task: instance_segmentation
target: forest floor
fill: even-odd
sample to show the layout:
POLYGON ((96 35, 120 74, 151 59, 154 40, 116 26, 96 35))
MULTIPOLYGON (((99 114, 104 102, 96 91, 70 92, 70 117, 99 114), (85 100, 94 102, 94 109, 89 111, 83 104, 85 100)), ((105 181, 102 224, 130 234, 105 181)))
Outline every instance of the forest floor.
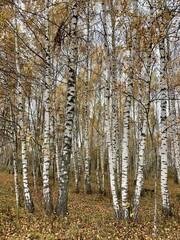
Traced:
MULTIPOLYGON (((114 215, 110 193, 108 189, 106 197, 95 192, 90 195, 85 195, 83 190, 78 194, 75 193, 73 187, 73 180, 70 184, 69 201, 69 214, 64 218, 57 218, 54 214, 50 217, 46 216, 43 209, 42 187, 38 185, 38 192, 37 196, 33 195, 36 211, 32 214, 26 212, 23 207, 23 200, 21 195, 21 206, 19 212, 19 216, 17 216, 15 205, 15 198, 13 180, 13 175, 4 172, 0 172, 0 239, 17 240, 27 239, 32 240, 40 239, 50 240, 77 239, 81 240, 112 239, 116 240, 120 239, 124 240, 133 239, 133 240, 154 239, 153 235, 154 229, 154 193, 147 193, 141 200, 140 210, 138 222, 129 222, 117 221, 114 219, 114 215)), ((157 203, 158 207, 157 216, 157 239, 167 239, 180 240, 180 190, 178 185, 173 183, 173 179, 169 179, 170 198, 172 207, 173 215, 167 219, 161 215, 161 204, 160 187, 158 182, 157 195, 158 200, 157 203)), ((154 183, 154 179, 150 177, 145 182, 145 187, 148 188, 153 189, 154 183)), ((53 187, 54 196, 53 197, 55 203, 56 197, 57 187, 53 187)), ((133 185, 131 185, 132 191, 133 189, 133 185)), ((33 185, 31 181, 31 188, 33 185)))

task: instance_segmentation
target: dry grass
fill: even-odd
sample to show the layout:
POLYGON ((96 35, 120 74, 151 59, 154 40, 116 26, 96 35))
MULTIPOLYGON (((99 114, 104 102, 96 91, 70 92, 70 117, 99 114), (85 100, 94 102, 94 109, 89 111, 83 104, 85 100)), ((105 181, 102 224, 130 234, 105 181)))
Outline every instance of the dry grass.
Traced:
MULTIPOLYGON (((36 212, 32 214, 27 213, 22 207, 19 211, 19 217, 17 218, 15 207, 15 200, 13 182, 13 175, 0 172, 0 239, 2 240, 6 239, 13 240, 17 239, 21 240, 25 239, 29 239, 33 240, 38 239, 54 240, 73 239, 125 239, 123 240, 131 239, 135 240, 148 239, 153 239, 153 227, 154 205, 154 195, 148 194, 143 198, 142 196, 138 223, 131 222, 115 221, 109 190, 107 196, 103 196, 96 193, 89 195, 84 194, 83 189, 79 194, 75 194, 73 190, 73 180, 70 185, 69 200, 69 214, 64 219, 55 217, 54 213, 51 217, 46 216, 43 210, 43 202, 41 185, 38 188, 38 195, 33 197, 35 202, 36 212)), ((172 217, 165 219, 161 214, 161 201, 159 185, 157 194, 158 200, 158 220, 157 224, 158 232, 158 239, 171 239, 176 240, 180 239, 179 210, 180 195, 179 186, 174 184, 172 179, 170 177, 169 186, 173 213, 172 217)), ((154 185, 154 180, 150 177, 145 183, 145 187, 153 189, 154 185)), ((53 197, 55 203, 56 197, 57 187, 53 186, 53 197)), ((133 184, 129 187, 133 192, 133 184)), ((96 188, 94 184, 93 188, 94 192, 96 188)), ((21 198, 21 204, 23 207, 23 201, 21 198)))

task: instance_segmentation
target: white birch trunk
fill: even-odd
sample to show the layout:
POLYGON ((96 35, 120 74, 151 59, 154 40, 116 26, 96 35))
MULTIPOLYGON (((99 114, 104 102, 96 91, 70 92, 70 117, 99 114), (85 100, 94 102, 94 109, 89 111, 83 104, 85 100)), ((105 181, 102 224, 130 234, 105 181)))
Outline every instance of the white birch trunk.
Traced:
POLYGON ((143 171, 144 161, 144 157, 145 143, 146 139, 147 123, 147 117, 145 114, 144 119, 143 126, 141 134, 141 138, 139 146, 139 156, 138 167, 136 183, 135 193, 134 200, 134 214, 133 219, 136 220, 138 215, 138 211, 140 198, 141 193, 143 189, 144 180, 143 171))
POLYGON ((142 94, 141 83, 139 83, 138 86, 138 102, 139 100, 137 107, 137 122, 136 137, 136 141, 137 141, 136 145, 136 149, 135 164, 134 182, 134 184, 136 184, 138 168, 140 147, 141 140, 142 124, 142 108, 141 104, 142 94))
POLYGON ((112 50, 111 54, 112 58, 111 70, 112 84, 112 120, 111 118, 112 124, 112 135, 113 155, 113 161, 114 167, 116 171, 116 177, 118 189, 118 193, 120 193, 120 183, 119 164, 119 154, 118 135, 118 95, 117 84, 117 80, 116 53, 116 46, 115 41, 116 43, 115 30, 115 15, 113 10, 114 8, 114 4, 112 0, 110 1, 111 13, 111 22, 112 34, 111 38, 112 46, 112 50))
POLYGON ((114 161, 113 154, 113 148, 111 136, 111 117, 110 119, 111 113, 110 109, 109 96, 110 91, 109 87, 110 81, 110 77, 111 69, 110 71, 111 63, 111 59, 110 54, 107 43, 108 43, 107 34, 106 13, 107 15, 106 7, 103 1, 102 0, 103 16, 104 34, 105 42, 104 46, 106 55, 105 54, 106 61, 107 75, 107 79, 105 89, 105 121, 106 135, 106 139, 108 150, 108 159, 110 175, 110 180, 111 192, 113 201, 113 205, 116 219, 119 219, 120 217, 120 209, 119 205, 118 200, 116 189, 116 180, 115 173, 116 165, 114 161))
POLYGON ((122 179, 121 183, 122 199, 122 217, 124 220, 128 220, 130 216, 130 205, 128 193, 128 178, 129 158, 129 145, 130 125, 130 121, 131 101, 131 97, 133 90, 133 52, 131 47, 130 52, 129 60, 130 64, 129 75, 127 90, 127 94, 125 99, 124 114, 124 126, 123 130, 122 147, 122 179))
MULTIPOLYGON (((12 119, 11 117, 13 124, 13 130, 12 134, 13 138, 13 143, 12 147, 13 151, 13 164, 14 180, 14 185, 16 201, 16 205, 17 213, 19 212, 19 188, 18 173, 18 169, 17 162, 18 158, 17 153, 17 130, 15 124, 15 117, 13 113, 12 107, 12 103, 11 105, 11 113, 12 119)), ((11 101, 10 98, 9 100, 11 101)))
POLYGON ((75 178, 75 192, 78 193, 79 193, 79 176, 78 159, 78 145, 77 140, 78 142, 77 133, 78 135, 77 128, 77 116, 75 115, 73 131, 72 148, 72 158, 75 178))
POLYGON ((56 113, 56 117, 55 128, 56 128, 55 135, 55 158, 56 166, 57 178, 59 182, 60 177, 60 173, 59 162, 59 138, 58 133, 59 135, 58 129, 59 131, 58 127, 59 125, 58 123, 60 122, 57 112, 56 113))
POLYGON ((96 178, 98 190, 99 193, 102 193, 100 181, 100 168, 101 156, 100 152, 101 138, 100 129, 101 129, 100 125, 101 121, 101 115, 100 104, 100 100, 99 103, 99 107, 98 111, 99 109, 98 118, 98 125, 97 140, 97 157, 96 162, 97 160, 96 165, 96 178))
POLYGON ((64 135, 62 147, 61 163, 60 168, 60 176, 58 194, 58 198, 56 208, 56 213, 59 217, 59 215, 65 216, 68 212, 68 196, 69 174, 69 169, 72 144, 73 123, 75 111, 76 86, 76 75, 77 53, 77 29, 78 15, 77 11, 78 3, 77 1, 74 1, 71 6, 71 14, 70 12, 71 20, 71 40, 69 60, 69 73, 68 84, 67 101, 65 114, 66 114, 64 130, 64 135))
POLYGON ((18 78, 17 87, 17 101, 19 113, 19 117, 18 121, 20 127, 19 132, 21 144, 21 151, 22 165, 23 185, 24 198, 25 202, 25 206, 29 212, 34 212, 34 205, 31 197, 28 180, 28 170, 26 152, 26 127, 24 121, 23 97, 22 78, 20 66, 19 52, 18 35, 18 29, 16 11, 16 7, 14 4, 14 11, 15 15, 13 23, 15 30, 15 61, 17 74, 18 78))
POLYGON ((102 129, 102 123, 101 100, 101 93, 102 95, 101 88, 101 78, 102 77, 98 78, 98 91, 97 95, 98 101, 98 117, 97 122, 98 120, 97 141, 97 160, 96 173, 96 177, 98 189, 99 194, 100 193, 104 193, 104 159, 102 154, 103 148, 104 147, 102 143, 103 143, 102 134, 103 130, 102 129), (100 164, 101 166, 101 180, 100 177, 100 164))
POLYGON ((122 180, 121 184, 122 198, 122 216, 125 220, 129 219, 130 212, 129 211, 129 203, 130 205, 128 198, 128 175, 129 157, 129 130, 130 114, 131 104, 131 100, 130 96, 127 96, 126 98, 124 110, 124 127, 122 143, 122 180))
POLYGON ((172 154, 173 161, 173 165, 175 168, 176 173, 175 173, 177 176, 177 182, 180 183, 180 161, 179 146, 178 133, 178 129, 176 113, 175 102, 175 95, 173 91, 172 91, 170 96, 171 98, 170 104, 171 118, 171 126, 170 131, 172 147, 174 149, 172 149, 174 154, 172 154))
POLYGON ((90 45, 89 47, 90 41, 90 15, 89 11, 90 5, 90 0, 89 0, 87 4, 87 40, 86 38, 87 44, 87 50, 86 55, 87 53, 86 60, 86 66, 87 70, 85 79, 85 83, 84 102, 84 113, 85 121, 84 138, 85 156, 85 171, 84 175, 85 181, 85 190, 86 194, 91 194, 92 192, 91 188, 90 173, 90 165, 89 146, 89 123, 88 104, 88 90, 89 72, 89 63, 90 45))
POLYGON ((45 61, 46 59, 45 72, 45 80, 44 101, 44 112, 45 110, 44 117, 44 131, 43 135, 44 139, 43 146, 43 186, 44 206, 45 210, 48 215, 50 215, 51 214, 53 210, 53 206, 51 193, 50 188, 50 82, 51 78, 50 65, 50 55, 49 34, 49 0, 46 0, 45 5, 45 48, 46 54, 45 61))
POLYGON ((89 139, 87 138, 89 138, 88 134, 89 136, 88 126, 88 124, 89 126, 88 121, 89 123, 88 116, 89 118, 88 113, 87 107, 88 109, 87 102, 87 86, 86 86, 84 99, 85 105, 84 110, 85 108, 85 127, 84 131, 85 131, 84 135, 84 139, 85 155, 85 170, 84 168, 85 172, 84 174, 85 184, 85 190, 86 194, 91 194, 92 192, 91 188, 90 173, 90 164, 89 147, 89 139))
POLYGON ((165 75, 166 75, 165 56, 165 41, 163 38, 160 42, 159 46, 160 52, 160 63, 161 67, 160 71, 161 85, 161 146, 160 150, 161 160, 161 184, 162 204, 162 208, 163 214, 168 217, 171 213, 171 212, 168 187, 168 168, 167 149, 167 127, 166 123, 167 113, 166 114, 167 108, 167 85, 165 75))
MULTIPOLYGON (((140 136, 138 150, 139 150, 138 157, 138 162, 137 173, 136 184, 134 200, 134 211, 133 220, 137 220, 138 215, 138 211, 140 200, 141 192, 143 195, 144 175, 144 167, 145 163, 144 159, 145 149, 146 138, 148 127, 148 116, 150 104, 150 93, 149 89, 150 89, 151 69, 151 65, 152 59, 151 61, 152 49, 151 35, 150 33, 152 25, 153 8, 151 6, 150 11, 150 16, 148 20, 148 28, 149 34, 147 55, 146 76, 146 81, 144 85, 144 95, 145 93, 144 100, 144 119, 143 121, 141 134, 140 136)), ((141 115, 141 108, 139 113, 140 115, 138 120, 142 120, 141 115)), ((135 6, 136 12, 137 10, 137 6, 135 6)), ((140 93, 141 95, 141 90, 140 93)))
POLYGON ((14 180, 15 193, 16 201, 16 206, 18 212, 19 206, 19 190, 18 175, 17 160, 16 146, 14 145, 17 143, 14 143, 13 150, 13 164, 14 180))
POLYGON ((116 184, 115 169, 115 165, 113 161, 113 151, 111 137, 110 119, 109 116, 109 88, 110 87, 106 86, 105 95, 105 119, 106 135, 107 133, 106 139, 108 150, 108 159, 110 175, 110 182, 111 192, 113 200, 113 205, 115 213, 116 220, 120 218, 120 209, 119 205, 118 200, 116 189, 116 184))

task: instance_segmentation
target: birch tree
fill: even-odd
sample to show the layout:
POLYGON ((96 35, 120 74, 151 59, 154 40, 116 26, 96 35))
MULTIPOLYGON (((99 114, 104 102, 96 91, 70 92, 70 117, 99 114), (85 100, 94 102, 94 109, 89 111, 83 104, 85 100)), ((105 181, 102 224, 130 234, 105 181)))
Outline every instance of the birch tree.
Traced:
MULTIPOLYGON (((124 107, 123 122, 124 126, 123 128, 122 147, 122 180, 121 184, 122 198, 122 218, 127 221, 130 217, 130 205, 128 193, 128 178, 129 158, 129 146, 130 126, 130 121, 131 103, 131 99, 133 92, 133 56, 134 52, 133 51, 132 41, 131 39, 128 47, 129 49, 129 73, 127 87, 127 91, 125 99, 124 107)), ((130 38, 129 34, 128 35, 130 38)))
MULTIPOLYGON (((160 149, 161 161, 161 184, 162 204, 162 208, 164 215, 169 216, 171 213, 168 185, 168 169, 167 148, 167 122, 166 124, 167 118, 167 92, 166 71, 166 67, 165 46, 165 38, 163 37, 160 41, 159 45, 160 57, 160 69, 161 99, 161 116, 160 114, 161 120, 161 145, 160 149)), ((161 32, 163 29, 163 24, 161 21, 160 32, 162 37, 164 35, 165 34, 161 32)))
POLYGON ((180 162, 179 155, 180 157, 179 149, 178 132, 177 116, 175 102, 175 97, 174 90, 172 90, 170 96, 170 105, 171 123, 171 127, 170 131, 172 146, 173 155, 172 153, 173 163, 173 165, 177 174, 177 182, 180 183, 180 162))
POLYGON ((23 183, 23 188, 25 204, 26 207, 29 212, 34 212, 34 206, 30 192, 29 186, 28 175, 28 166, 26 148, 26 127, 25 123, 24 112, 25 108, 23 106, 24 99, 23 98, 23 80, 21 72, 20 61, 20 54, 18 38, 18 28, 17 17, 16 6, 18 6, 18 3, 14 2, 14 16, 13 25, 15 30, 14 34, 15 46, 15 63, 17 75, 17 103, 19 114, 18 120, 20 128, 18 133, 20 138, 21 148, 22 167, 23 183))
MULTIPOLYGON (((139 142, 139 147, 138 162, 137 173, 136 184, 134 200, 134 214, 133 219, 136 220, 138 215, 138 210, 140 198, 140 196, 143 192, 144 176, 144 168, 145 162, 144 160, 145 156, 145 152, 146 136, 148 128, 148 119, 150 104, 150 92, 149 92, 151 81, 151 72, 152 58, 151 60, 152 52, 152 47, 151 30, 153 27, 152 23, 153 13, 153 1, 151 1, 149 12, 148 21, 148 26, 147 30, 148 42, 146 43, 147 47, 147 55, 146 60, 147 58, 146 68, 144 90, 144 94, 145 92, 143 107, 144 105, 144 117, 139 142)), ((137 5, 134 7, 137 8, 137 5)))
POLYGON ((65 112, 66 116, 65 115, 64 134, 62 148, 61 158, 60 171, 60 177, 58 187, 58 196, 56 208, 56 214, 64 216, 68 213, 68 200, 69 170, 72 142, 73 124, 74 118, 76 91, 76 75, 77 53, 77 35, 78 9, 78 1, 73 1, 70 11, 70 32, 71 42, 69 52, 69 56, 68 71, 69 75, 68 80, 67 99, 65 112))
POLYGON ((91 187, 90 174, 90 165, 89 146, 89 135, 88 137, 89 131, 87 130, 89 130, 88 126, 89 124, 88 99, 88 84, 90 73, 89 59, 90 49, 90 0, 87 3, 87 8, 86 6, 87 12, 87 27, 86 48, 86 55, 87 53, 86 60, 86 70, 85 83, 84 102, 84 115, 85 121, 84 138, 85 156, 85 171, 84 175, 85 181, 85 192, 88 194, 92 193, 91 187))
MULTIPOLYGON (((108 46, 108 40, 107 15, 107 10, 104 2, 102 0, 103 19, 102 17, 103 22, 104 34, 104 43, 105 55, 106 61, 107 75, 105 86, 105 122, 106 134, 106 138, 108 153, 108 159, 110 179, 111 192, 113 201, 113 205, 115 213, 115 216, 118 220, 120 217, 120 210, 116 189, 116 179, 115 175, 116 163, 115 158, 113 158, 113 145, 111 137, 111 114, 112 110, 110 106, 112 106, 112 101, 110 104, 110 94, 111 68, 111 61, 110 50, 108 46)), ((116 127, 115 124, 114 127, 116 127)))
POLYGON ((43 153, 43 186, 44 204, 45 210, 47 214, 51 214, 53 210, 53 206, 50 188, 50 136, 50 90, 51 72, 50 49, 49 36, 49 0, 46 0, 45 5, 45 17, 44 15, 45 21, 45 54, 46 54, 45 58, 46 62, 45 69, 45 81, 44 102, 44 108, 45 112, 44 119, 44 134, 43 153))

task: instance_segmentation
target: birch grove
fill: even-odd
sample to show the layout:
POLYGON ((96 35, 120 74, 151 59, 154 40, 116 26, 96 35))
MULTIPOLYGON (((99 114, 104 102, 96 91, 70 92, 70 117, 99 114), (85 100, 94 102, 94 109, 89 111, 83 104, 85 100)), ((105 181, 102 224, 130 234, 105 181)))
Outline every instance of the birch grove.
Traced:
POLYGON ((2 44, 0 48, 0 160, 0 168, 14 174, 15 197, 17 210, 21 204, 21 184, 23 189, 24 203, 25 208, 31 213, 35 212, 37 203, 34 196, 41 195, 46 215, 66 216, 69 211, 69 196, 73 190, 77 194, 90 198, 97 193, 112 200, 112 209, 116 218, 125 221, 136 221, 141 211, 141 199, 148 191, 155 202, 156 208, 160 207, 157 202, 161 203, 162 214, 166 217, 171 216, 174 210, 171 198, 171 190, 167 184, 173 175, 175 185, 180 183, 180 152, 179 125, 180 121, 179 50, 178 14, 179 6, 175 1, 163 1, 153 0, 143 2, 139 0, 128 1, 106 0, 73 0, 59 1, 47 0, 43 2, 38 0, 30 1, 3 1, 0 11, 0 36, 2 44), (150 188, 147 184, 151 177, 153 182, 150 188), (157 189, 158 183, 161 190, 157 189))

